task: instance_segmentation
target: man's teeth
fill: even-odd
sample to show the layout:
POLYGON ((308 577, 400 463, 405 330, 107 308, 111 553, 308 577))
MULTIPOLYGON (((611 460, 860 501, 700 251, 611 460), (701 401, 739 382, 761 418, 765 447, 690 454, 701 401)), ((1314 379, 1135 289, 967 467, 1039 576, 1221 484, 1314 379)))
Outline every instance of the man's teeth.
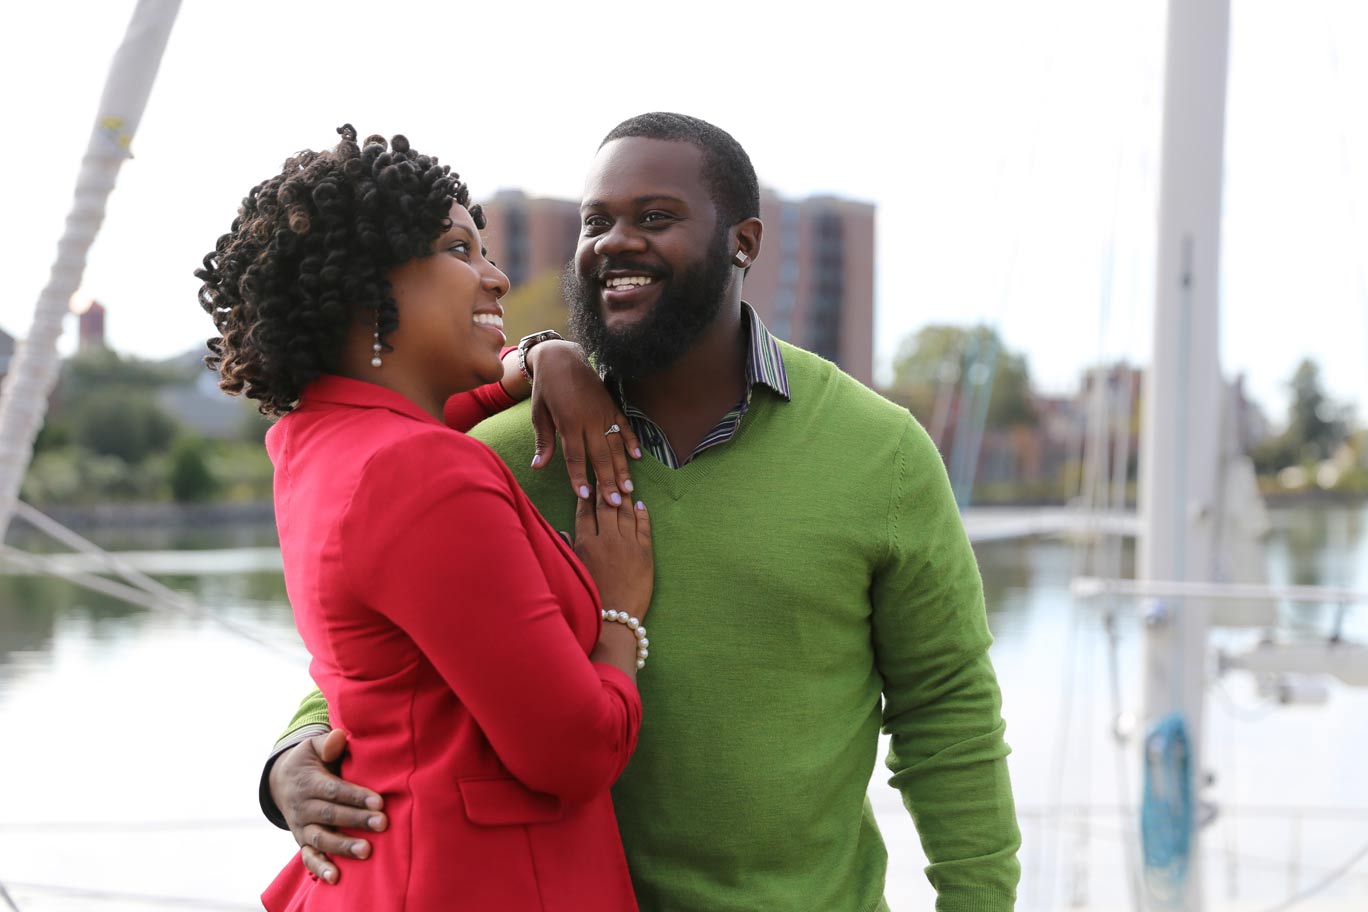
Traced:
POLYGON ((504 326, 502 317, 496 314, 480 313, 474 314, 474 322, 478 324, 489 325, 495 328, 502 330, 504 326))
POLYGON ((648 285, 654 281, 654 277, 644 276, 626 276, 624 277, 616 277, 608 279, 605 284, 607 288, 619 288, 623 287, 648 285))

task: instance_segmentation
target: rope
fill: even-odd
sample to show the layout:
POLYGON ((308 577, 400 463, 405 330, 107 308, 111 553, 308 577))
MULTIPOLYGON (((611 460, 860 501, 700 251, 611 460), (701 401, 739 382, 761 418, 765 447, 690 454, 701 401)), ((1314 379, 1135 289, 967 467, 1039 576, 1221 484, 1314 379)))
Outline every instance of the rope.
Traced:
POLYGON ((1337 868, 1333 870, 1316 883, 1289 897, 1278 904, 1269 908, 1264 912, 1281 912, 1292 907, 1313 896, 1345 877, 1349 873, 1353 866, 1368 855, 1368 844, 1365 844, 1337 868))
POLYGON ((118 558, 24 502, 16 501, 14 514, 36 530, 78 552, 96 559, 106 571, 118 576, 122 582, 107 579, 97 574, 80 571, 57 570, 45 557, 0 544, 0 556, 27 568, 40 571, 112 597, 153 610, 167 610, 195 620, 205 620, 294 664, 305 658, 299 650, 285 647, 223 617, 199 604, 187 594, 173 590, 118 558))

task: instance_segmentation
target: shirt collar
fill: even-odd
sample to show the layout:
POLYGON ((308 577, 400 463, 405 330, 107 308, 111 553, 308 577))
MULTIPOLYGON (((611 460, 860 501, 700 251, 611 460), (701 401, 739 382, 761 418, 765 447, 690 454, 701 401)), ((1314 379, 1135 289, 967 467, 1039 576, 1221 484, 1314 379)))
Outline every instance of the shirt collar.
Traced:
POLYGON ((789 384, 778 341, 768 329, 752 306, 743 301, 743 314, 748 320, 749 327, 746 372, 748 386, 752 387, 757 383, 767 386, 786 400, 791 400, 789 384))
MULTIPOLYGON (((748 393, 757 384, 766 386, 786 400, 791 400, 791 392, 778 340, 767 328, 753 307, 743 300, 742 304, 743 318, 747 327, 747 346, 745 372, 748 393)), ((621 391, 621 382, 601 367, 600 374, 611 389, 621 391)))

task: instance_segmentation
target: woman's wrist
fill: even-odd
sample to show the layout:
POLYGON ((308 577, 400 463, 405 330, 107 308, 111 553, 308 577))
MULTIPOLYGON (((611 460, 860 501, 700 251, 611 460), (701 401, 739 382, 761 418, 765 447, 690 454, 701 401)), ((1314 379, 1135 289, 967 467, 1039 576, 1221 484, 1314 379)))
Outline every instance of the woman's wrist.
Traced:
POLYGON ((520 402, 529 398, 531 394, 531 385, 521 372, 518 362, 518 353, 516 348, 512 348, 503 356, 502 361, 504 373, 499 382, 505 393, 516 402, 520 402))
POLYGON ((535 377, 544 364, 550 363, 562 358, 569 358, 580 363, 585 363, 585 358, 579 344, 563 339, 554 339, 541 342, 528 349, 526 353, 526 363, 530 374, 535 377))

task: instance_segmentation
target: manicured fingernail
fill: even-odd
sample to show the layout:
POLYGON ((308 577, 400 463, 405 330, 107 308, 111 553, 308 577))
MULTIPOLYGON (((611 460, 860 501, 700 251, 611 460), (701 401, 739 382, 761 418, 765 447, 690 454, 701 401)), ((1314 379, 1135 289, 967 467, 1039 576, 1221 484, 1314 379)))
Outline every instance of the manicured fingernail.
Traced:
POLYGON ((637 509, 641 511, 645 511, 646 509, 644 502, 638 500, 635 505, 637 509))
POLYGON ((609 494, 609 501, 615 506, 620 506, 622 502, 621 496, 616 491, 609 494))
POLYGON ((364 858, 368 855, 369 847, 365 841, 358 840, 353 843, 351 847, 351 853, 358 858, 364 858))
POLYGON ((383 818, 377 814, 368 818, 367 823, 368 827, 376 831, 380 831, 383 825, 383 818))
POLYGON ((365 805, 368 809, 375 810, 380 810, 382 806, 382 802, 379 796, 372 795, 365 798, 365 805))
POLYGON ((632 452, 634 457, 639 459, 642 457, 642 453, 639 448, 635 448, 632 452))
POLYGON ((634 486, 631 480, 629 479, 624 481, 622 485, 623 489, 630 493, 634 490, 634 486))
POLYGON ((333 883, 335 880, 335 874, 333 870, 329 868, 324 868, 322 875, 322 879, 329 883, 333 883))
POLYGON ((541 460, 541 456, 542 455, 538 454, 534 456, 530 466, 534 467, 538 466, 541 460))
POLYGON ((584 499, 588 499, 591 493, 590 488, 586 485, 582 485, 578 490, 579 496, 584 499))

